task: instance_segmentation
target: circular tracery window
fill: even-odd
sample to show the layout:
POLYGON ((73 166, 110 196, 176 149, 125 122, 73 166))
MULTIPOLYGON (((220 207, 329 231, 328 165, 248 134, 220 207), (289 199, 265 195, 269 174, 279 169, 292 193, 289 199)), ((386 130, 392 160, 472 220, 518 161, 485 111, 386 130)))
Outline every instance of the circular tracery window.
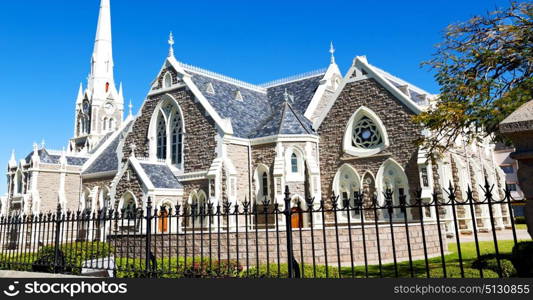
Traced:
POLYGON ((380 147, 383 141, 379 131, 375 123, 369 118, 365 116, 354 123, 353 127, 352 138, 352 146, 367 149, 372 149, 380 147))

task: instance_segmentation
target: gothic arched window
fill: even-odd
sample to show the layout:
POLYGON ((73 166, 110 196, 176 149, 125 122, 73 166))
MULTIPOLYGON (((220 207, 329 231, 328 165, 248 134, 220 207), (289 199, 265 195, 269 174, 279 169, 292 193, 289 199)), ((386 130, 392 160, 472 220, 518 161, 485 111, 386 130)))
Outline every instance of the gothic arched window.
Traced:
POLYGON ((166 73, 164 77, 163 84, 163 88, 167 88, 171 86, 172 84, 172 75, 170 73, 166 73))
POLYGON ((380 152, 384 149, 389 146, 389 142, 387 133, 385 127, 376 113, 367 108, 362 106, 351 117, 346 127, 345 135, 343 141, 343 150, 350 155, 359 156, 367 156, 374 155, 380 152))
POLYGON ((165 119, 161 116, 160 116, 157 127, 157 158, 160 159, 166 159, 167 145, 167 139, 166 126, 165 119))
MULTIPOLYGON (((402 204, 406 204, 409 197, 409 192, 408 179, 402 167, 398 163, 391 159, 389 159, 383 163, 378 173, 378 182, 380 185, 378 192, 378 196, 380 199, 382 204, 387 204, 388 200, 390 205, 398 207, 402 201, 406 201, 402 204)), ((398 208, 394 208, 392 218, 403 218, 403 214, 405 213, 405 209, 398 208)))
POLYGON ((353 125, 352 136, 352 146, 365 149, 373 149, 379 147, 382 143, 382 138, 377 126, 374 121, 365 116, 360 119, 353 125))
POLYGON ((176 101, 169 96, 165 96, 167 99, 162 102, 152 120, 149 137, 151 141, 150 152, 150 157, 164 160, 169 164, 173 165, 180 169, 183 169, 183 161, 184 153, 183 149, 184 145, 184 136, 185 132, 183 119, 181 111, 176 101))
POLYGON ((298 173, 298 158, 296 154, 297 153, 292 153, 291 158, 291 169, 292 173, 298 173))
POLYGON ((171 152, 172 164, 180 166, 182 162, 182 124, 180 115, 176 111, 172 120, 171 125, 171 152))
POLYGON ((265 171, 262 176, 262 195, 264 196, 268 196, 268 175, 265 171))

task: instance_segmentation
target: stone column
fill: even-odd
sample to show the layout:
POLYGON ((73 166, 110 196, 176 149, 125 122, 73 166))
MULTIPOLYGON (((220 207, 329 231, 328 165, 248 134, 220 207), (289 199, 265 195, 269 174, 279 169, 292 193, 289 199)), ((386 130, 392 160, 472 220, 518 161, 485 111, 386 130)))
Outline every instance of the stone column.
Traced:
POLYGON ((504 120, 500 124, 500 133, 504 136, 509 138, 514 143, 515 151, 511 155, 512 158, 518 161, 518 181, 526 199, 525 214, 529 234, 533 237, 533 100, 528 101, 511 114, 504 120))

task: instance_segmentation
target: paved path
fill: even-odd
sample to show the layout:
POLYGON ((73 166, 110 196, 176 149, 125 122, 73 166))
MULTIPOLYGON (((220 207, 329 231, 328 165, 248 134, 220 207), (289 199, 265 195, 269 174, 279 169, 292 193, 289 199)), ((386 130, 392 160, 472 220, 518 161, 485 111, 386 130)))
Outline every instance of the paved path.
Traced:
POLYGON ((0 278, 90 278, 88 277, 77 276, 71 275, 58 274, 44 273, 27 272, 15 271, 2 271, 4 270, 0 271, 0 278))
MULTIPOLYGON (((507 240, 513 240, 513 235, 512 230, 504 230, 500 231, 496 231, 497 239, 498 241, 507 240)), ((492 230, 488 232, 478 233, 478 241, 493 241, 493 237, 492 230)), ((516 230, 517 237, 518 241, 523 240, 530 240, 532 239, 527 230, 516 230)), ((470 242, 475 241, 474 234, 460 234, 460 242, 470 242)), ((453 237, 448 239, 449 242, 456 242, 455 237, 453 237)))

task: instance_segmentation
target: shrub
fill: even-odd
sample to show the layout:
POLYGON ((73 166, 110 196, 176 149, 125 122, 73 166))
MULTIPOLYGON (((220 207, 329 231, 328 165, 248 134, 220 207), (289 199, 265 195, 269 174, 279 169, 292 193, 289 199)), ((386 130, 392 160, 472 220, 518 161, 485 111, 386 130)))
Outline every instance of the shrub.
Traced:
MULTIPOLYGON (((246 270, 242 271, 241 277, 264 278, 277 278, 279 277, 284 278, 288 277, 288 264, 280 264, 278 273, 278 264, 269 264, 267 269, 267 264, 261 264, 258 269, 255 265, 250 267, 246 270)), ((320 265, 315 266, 315 270, 313 267, 314 266, 306 264, 302 273, 302 266, 300 265, 298 270, 301 277, 306 278, 339 278, 339 272, 337 268, 331 266, 327 267, 328 273, 326 277, 326 266, 320 265)))
MULTIPOLYGON (((239 277, 244 268, 235 260, 220 260, 222 261, 212 260, 210 262, 208 258, 193 258, 186 258, 181 257, 179 258, 161 258, 155 260, 155 266, 156 270, 151 274, 147 274, 144 259, 134 258, 120 258, 116 261, 118 270, 116 276, 120 278, 143 278, 147 277, 170 278, 226 278, 239 277)), ((151 265, 154 269, 154 263, 152 260, 151 265)))
MULTIPOLYGON (((498 274, 499 270, 498 261, 495 255, 489 254, 491 255, 482 255, 472 263, 472 267, 476 269, 486 269, 494 271, 498 274)), ((517 272, 512 262, 508 259, 500 257, 501 273, 502 277, 511 277, 516 276, 517 272)))
POLYGON ((520 242, 513 247, 511 260, 517 271, 517 275, 520 277, 533 277, 533 242, 520 242))
MULTIPOLYGON (((460 268, 457 265, 452 267, 448 267, 446 271, 447 278, 460 278, 461 276, 460 268)), ((464 267, 464 278, 480 278, 480 274, 479 269, 464 267)), ((442 268, 435 268, 430 270, 430 278, 442 278, 444 277, 442 268)), ((487 269, 483 269, 483 278, 497 278, 499 277, 497 273, 491 270, 487 269)), ((425 278, 427 273, 423 272, 424 273, 420 273, 415 277, 421 278, 425 278)))
MULTIPOLYGON (((76 242, 69 244, 64 244, 60 245, 58 265, 59 269, 58 271, 74 274, 81 274, 81 270, 85 261, 109 256, 113 253, 113 249, 109 244, 102 242, 76 242)), ((31 265, 32 271, 49 273, 54 272, 55 258, 55 247, 51 246, 44 246, 33 256, 35 257, 31 265)), ((17 258, 20 260, 25 258, 17 258)))
POLYGON ((37 252, 37 258, 32 264, 32 271, 36 272, 51 273, 55 271, 62 272, 66 271, 66 260, 64 255, 62 251, 59 251, 58 254, 57 267, 56 265, 56 259, 55 254, 56 256, 55 248, 50 246, 46 246, 42 248, 37 252), (56 266, 58 270, 55 270, 56 266))

